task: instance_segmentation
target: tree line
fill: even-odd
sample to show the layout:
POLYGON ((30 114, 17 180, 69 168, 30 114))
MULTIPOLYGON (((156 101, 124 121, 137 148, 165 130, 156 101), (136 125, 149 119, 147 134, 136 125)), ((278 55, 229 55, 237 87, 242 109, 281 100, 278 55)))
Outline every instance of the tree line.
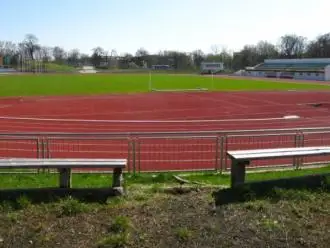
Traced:
POLYGON ((212 53, 205 53, 199 49, 190 52, 168 51, 161 51, 156 54, 150 54, 146 49, 142 48, 138 49, 135 54, 127 53, 121 56, 118 55, 115 49, 108 51, 100 47, 93 48, 90 55, 82 53, 76 48, 66 52, 61 46, 49 47, 39 44, 38 38, 32 34, 27 34, 22 42, 17 44, 10 41, 0 41, 0 54, 4 59, 5 64, 14 67, 18 66, 22 59, 34 60, 59 64, 64 64, 72 66, 91 65, 101 68, 107 69, 112 68, 124 69, 129 68, 149 68, 155 64, 170 65, 173 69, 180 70, 191 70, 198 69, 203 61, 216 62, 223 62, 225 66, 228 70, 236 70, 262 63, 265 59, 288 58, 330 58, 330 33, 326 33, 317 37, 313 40, 309 41, 305 37, 294 34, 287 34, 280 37, 278 44, 273 44, 266 41, 261 41, 254 45, 245 45, 239 52, 231 52, 226 49, 221 49, 215 45, 211 46, 212 53))

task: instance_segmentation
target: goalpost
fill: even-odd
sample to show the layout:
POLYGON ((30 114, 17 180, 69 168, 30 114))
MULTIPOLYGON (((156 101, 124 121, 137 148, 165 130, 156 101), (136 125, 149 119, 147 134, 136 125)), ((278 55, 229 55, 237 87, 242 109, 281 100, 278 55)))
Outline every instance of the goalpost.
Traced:
MULTIPOLYGON (((214 89, 214 84, 213 73, 211 78, 211 83, 212 84, 208 83, 208 87, 205 87, 205 85, 201 85, 198 87, 187 87, 169 88, 165 87, 165 88, 160 87, 156 80, 154 76, 153 78, 153 75, 152 70, 149 70, 148 75, 148 91, 151 92, 189 92, 196 91, 194 92, 203 91, 208 91, 214 89)), ((195 75, 191 74, 191 76, 195 76, 197 77, 201 75, 195 75)), ((175 74, 173 74, 174 79, 175 81, 175 74)))

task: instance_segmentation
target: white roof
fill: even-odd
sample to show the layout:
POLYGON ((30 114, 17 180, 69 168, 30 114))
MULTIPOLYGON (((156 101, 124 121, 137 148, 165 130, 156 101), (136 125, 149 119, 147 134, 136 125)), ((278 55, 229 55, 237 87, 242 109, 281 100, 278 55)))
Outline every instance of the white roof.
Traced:
POLYGON ((303 59, 266 59, 265 58, 264 63, 329 63, 330 65, 330 58, 305 58, 303 59))

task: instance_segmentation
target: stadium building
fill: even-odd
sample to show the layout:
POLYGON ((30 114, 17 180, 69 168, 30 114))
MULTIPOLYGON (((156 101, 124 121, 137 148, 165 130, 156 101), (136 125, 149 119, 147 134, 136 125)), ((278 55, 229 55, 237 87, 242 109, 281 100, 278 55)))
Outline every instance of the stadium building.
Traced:
POLYGON ((202 62, 201 65, 201 74, 215 74, 220 72, 224 70, 224 63, 220 62, 202 62))
POLYGON ((264 60, 264 62, 253 67, 246 67, 244 75, 249 76, 260 77, 281 78, 303 80, 309 80, 330 81, 330 58, 314 58, 310 59, 270 59, 264 60))

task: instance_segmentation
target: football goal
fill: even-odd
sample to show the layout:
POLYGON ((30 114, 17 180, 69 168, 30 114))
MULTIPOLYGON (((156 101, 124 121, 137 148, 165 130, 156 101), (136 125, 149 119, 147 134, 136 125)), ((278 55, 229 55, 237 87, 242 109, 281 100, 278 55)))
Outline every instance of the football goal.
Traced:
POLYGON ((208 91, 214 89, 214 79, 213 75, 207 76, 195 75, 191 74, 191 75, 170 74, 166 74, 149 71, 148 76, 148 90, 151 92, 189 92, 208 91))

